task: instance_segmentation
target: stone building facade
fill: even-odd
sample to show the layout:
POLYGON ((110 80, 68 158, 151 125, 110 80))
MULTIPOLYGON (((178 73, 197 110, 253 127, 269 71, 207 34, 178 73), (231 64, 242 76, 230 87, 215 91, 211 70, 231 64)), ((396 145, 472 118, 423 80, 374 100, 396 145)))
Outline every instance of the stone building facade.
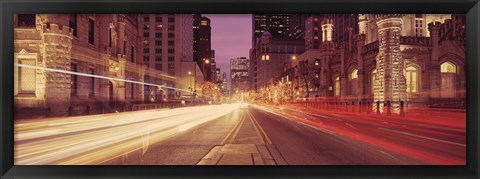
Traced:
POLYGON ((296 57, 296 55, 303 53, 305 47, 303 39, 274 38, 268 31, 265 31, 255 46, 250 52, 250 71, 252 82, 252 89, 257 90, 261 88, 265 87, 274 82, 277 77, 281 75, 284 70, 291 67, 291 63, 292 57, 296 57))
POLYGON ((176 77, 155 69, 147 68, 142 61, 143 40, 139 32, 141 15, 103 14, 18 14, 15 17, 14 41, 15 45, 15 64, 21 65, 15 67, 15 107, 18 115, 25 114, 27 110, 32 115, 64 116, 69 115, 92 114, 106 112, 110 112, 115 109, 116 104, 128 105, 144 102, 144 85, 128 81, 144 82, 146 77, 159 81, 174 82, 176 77))
POLYGON ((322 34, 326 34, 322 41, 319 49, 309 49, 292 61, 292 68, 285 71, 277 80, 284 80, 288 76, 299 97, 324 97, 344 101, 367 102, 380 101, 382 104, 387 101, 397 105, 402 101, 414 104, 437 106, 464 106, 466 90, 465 53, 465 16, 454 14, 450 15, 410 14, 359 14, 359 33, 349 35, 348 40, 341 43, 335 43, 328 35, 333 33, 333 19, 326 19, 322 20, 322 34), (304 70, 312 71, 305 77, 304 70), (305 81, 311 80, 307 89, 305 81))

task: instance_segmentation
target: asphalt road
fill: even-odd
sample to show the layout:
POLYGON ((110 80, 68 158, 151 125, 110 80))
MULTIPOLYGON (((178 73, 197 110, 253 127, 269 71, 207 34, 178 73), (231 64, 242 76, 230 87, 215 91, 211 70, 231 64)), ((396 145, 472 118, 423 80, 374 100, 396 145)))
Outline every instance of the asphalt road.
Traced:
MULTIPOLYGON (((258 106, 245 107, 235 104, 209 106, 189 107, 169 110, 152 110, 91 116, 44 119, 36 121, 23 121, 16 124, 15 164, 52 164, 151 165, 464 165, 466 160, 465 145, 465 130, 458 125, 430 124, 409 121, 393 120, 380 116, 350 113, 340 113, 329 111, 313 111, 306 108, 258 106)), ((455 120, 454 123, 463 123, 455 120)))
MULTIPOLYGON (((273 162, 264 162, 264 164, 289 165, 406 165, 436 164, 429 161, 422 160, 414 156, 409 156, 381 146, 371 144, 352 137, 340 132, 332 131, 296 120, 274 112, 269 112, 262 109, 252 107, 247 109, 239 109, 225 116, 216 119, 159 143, 151 145, 145 155, 133 153, 103 164, 134 164, 157 165, 193 165, 202 163, 206 156, 211 154, 213 149, 231 144, 254 144, 259 150, 265 147, 270 155, 262 159, 271 158, 273 162)), ((408 145, 412 145, 401 138, 398 133, 389 131, 394 129, 384 126, 377 130, 383 134, 377 138, 399 138, 392 142, 408 145)), ((352 123, 342 128, 365 129, 364 133, 370 133, 374 124, 352 123)), ((418 142, 415 149, 428 151, 433 145, 412 138, 412 142, 418 142)), ((230 164, 252 164, 241 160, 246 157, 239 155, 230 164)), ((310 115, 309 119, 333 121, 331 118, 314 117, 310 115)), ((444 148, 437 148, 434 152, 445 150, 444 153, 450 153, 444 148)), ((217 160, 213 165, 222 163, 221 160, 217 160)), ((460 154, 460 158, 465 156, 460 154)))

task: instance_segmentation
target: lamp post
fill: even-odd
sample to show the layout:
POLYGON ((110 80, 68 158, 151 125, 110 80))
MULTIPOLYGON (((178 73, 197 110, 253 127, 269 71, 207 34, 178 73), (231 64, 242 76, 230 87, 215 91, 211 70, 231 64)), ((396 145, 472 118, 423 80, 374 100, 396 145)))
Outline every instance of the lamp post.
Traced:
POLYGON ((203 63, 202 67, 203 66, 204 79, 206 82, 207 78, 207 73, 205 67, 207 65, 210 63, 210 60, 205 58, 203 58, 204 63, 203 63))

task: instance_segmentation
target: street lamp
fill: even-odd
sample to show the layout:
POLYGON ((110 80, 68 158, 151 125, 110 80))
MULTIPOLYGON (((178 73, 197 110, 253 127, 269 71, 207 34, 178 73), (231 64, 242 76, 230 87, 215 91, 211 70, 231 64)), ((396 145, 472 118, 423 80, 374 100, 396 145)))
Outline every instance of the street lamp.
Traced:
POLYGON ((190 80, 189 87, 191 91, 191 95, 193 95, 192 80, 193 78, 191 70, 190 72, 189 70, 188 74, 190 78, 190 80))
POLYGON ((205 67, 207 63, 207 66, 210 62, 210 60, 205 58, 203 58, 204 63, 202 64, 203 68, 204 78, 205 82, 207 79, 207 73, 205 67))

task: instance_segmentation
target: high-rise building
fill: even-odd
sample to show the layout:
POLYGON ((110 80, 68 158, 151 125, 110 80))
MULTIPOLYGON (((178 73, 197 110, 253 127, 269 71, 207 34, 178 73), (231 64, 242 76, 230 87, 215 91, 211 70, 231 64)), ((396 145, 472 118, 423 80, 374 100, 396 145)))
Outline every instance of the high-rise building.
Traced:
POLYGON ((231 86, 230 90, 233 94, 234 93, 251 90, 250 89, 251 83, 249 72, 250 66, 250 60, 245 57, 240 57, 236 58, 232 58, 230 61, 230 76, 231 86))
POLYGON ((333 34, 333 42, 335 43, 339 43, 346 42, 353 40, 353 36, 354 34, 358 34, 359 30, 358 21, 358 14, 335 14, 330 16, 333 20, 334 25, 333 34))
POLYGON ((199 58, 199 37, 200 29, 199 31, 200 25, 201 14, 194 14, 193 17, 193 57, 194 61, 200 64, 201 60, 201 58, 199 58))
POLYGON ((286 38, 289 36, 290 30, 290 15, 288 14, 253 14, 252 17, 252 24, 253 22, 252 29, 252 47, 255 47, 256 41, 262 36, 265 31, 267 31, 275 38, 286 38))
POLYGON ((212 60, 211 37, 211 32, 210 19, 204 16, 199 18, 197 16, 196 20, 198 24, 198 33, 195 40, 193 41, 197 41, 198 45, 198 55, 196 60, 201 69, 204 76, 205 80, 211 81, 212 75, 211 64, 212 60))
POLYGON ((252 88, 256 90, 269 85, 269 83, 274 82, 277 77, 283 73, 286 69, 291 68, 291 61, 298 55, 303 53, 305 48, 304 41, 303 39, 296 39, 274 38, 267 30, 261 37, 256 46, 250 52, 251 64, 252 66, 250 71, 253 85, 252 88))
MULTIPOLYGON (((143 37, 143 52, 142 59, 147 68, 162 71, 178 78, 182 78, 188 74, 181 73, 186 70, 182 68, 182 62, 189 62, 193 61, 193 33, 192 29, 193 19, 193 14, 144 14, 140 20, 141 25, 139 28, 140 33, 143 37)), ((159 81, 155 81, 149 78, 145 78, 145 82, 160 84, 164 84, 171 87, 180 88, 186 88, 187 84, 159 81)), ((149 86, 145 86, 145 99, 151 99, 156 93, 154 88, 149 86)), ((164 98, 169 99, 179 98, 175 94, 173 89, 168 89, 164 98)), ((185 65, 185 68, 192 68, 191 71, 193 71, 194 66, 190 65, 185 65)))
POLYGON ((305 35, 305 30, 306 22, 307 18, 311 16, 311 14, 290 14, 289 19, 289 38, 298 39, 303 39, 305 35))

